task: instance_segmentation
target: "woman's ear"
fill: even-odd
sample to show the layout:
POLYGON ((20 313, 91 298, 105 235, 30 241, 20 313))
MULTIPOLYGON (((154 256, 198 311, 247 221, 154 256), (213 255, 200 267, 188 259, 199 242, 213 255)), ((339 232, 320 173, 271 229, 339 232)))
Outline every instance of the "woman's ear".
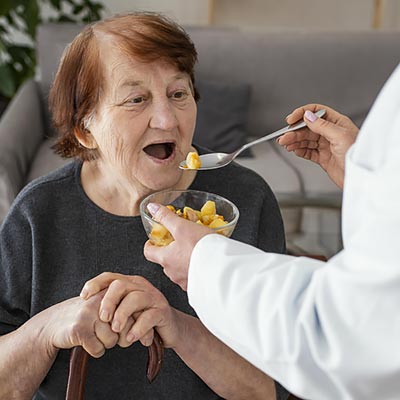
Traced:
POLYGON ((84 128, 83 129, 76 127, 75 126, 74 131, 75 136, 80 144, 84 147, 88 149, 93 150, 97 148, 97 144, 96 141, 90 131, 84 128))

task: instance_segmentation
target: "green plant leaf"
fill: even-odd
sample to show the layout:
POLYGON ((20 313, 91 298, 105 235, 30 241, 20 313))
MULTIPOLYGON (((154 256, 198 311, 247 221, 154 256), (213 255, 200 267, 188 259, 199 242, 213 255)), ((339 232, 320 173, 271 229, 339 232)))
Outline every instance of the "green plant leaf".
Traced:
POLYGON ((0 5, 0 16, 5 16, 15 5, 13 0, 1 0, 0 5))
POLYGON ((11 98, 20 85, 27 79, 34 76, 36 63, 35 49, 29 46, 10 43, 7 39, 11 28, 30 37, 35 45, 36 29, 41 20, 41 7, 47 4, 54 9, 53 15, 46 17, 46 21, 71 22, 91 22, 101 18, 101 13, 104 9, 104 5, 100 2, 95 0, 0 0, 0 51, 5 54, 4 62, 0 66, 0 94, 11 98))
POLYGON ((84 6, 82 5, 75 5, 77 6, 73 7, 73 14, 76 15, 80 14, 81 12, 84 8, 84 6))
POLYGON ((4 41, 4 40, 0 35, 0 54, 1 52, 6 53, 8 53, 8 43, 4 41))
POLYGON ((94 18, 97 20, 101 19, 101 13, 104 9, 104 6, 100 3, 91 3, 91 4, 87 6, 89 7, 92 13, 94 18))
POLYGON ((18 62, 24 64, 30 65, 34 65, 34 49, 28 46, 18 45, 13 45, 8 48, 8 51, 12 58, 14 62, 18 62))
POLYGON ((65 14, 61 14, 58 18, 57 21, 60 22, 76 22, 73 18, 65 14))
POLYGON ((60 11, 62 7, 61 4, 61 0, 50 0, 51 5, 55 8, 60 11))
POLYGON ((34 65, 21 64, 22 68, 21 70, 14 70, 15 79, 17 88, 22 84, 28 79, 33 78, 35 75, 35 69, 34 65))
POLYGON ((0 93, 4 96, 8 98, 10 98, 15 94, 17 87, 14 74, 12 68, 7 64, 2 64, 4 65, 0 65, 0 93))
POLYGON ((40 21, 40 11, 39 6, 37 2, 37 0, 29 0, 26 5, 24 12, 24 18, 26 25, 27 29, 27 33, 34 39, 36 36, 36 28, 40 21))
POLYGON ((11 16, 10 13, 9 13, 5 15, 6 20, 8 24, 8 25, 12 26, 17 27, 16 22, 12 16, 11 16))

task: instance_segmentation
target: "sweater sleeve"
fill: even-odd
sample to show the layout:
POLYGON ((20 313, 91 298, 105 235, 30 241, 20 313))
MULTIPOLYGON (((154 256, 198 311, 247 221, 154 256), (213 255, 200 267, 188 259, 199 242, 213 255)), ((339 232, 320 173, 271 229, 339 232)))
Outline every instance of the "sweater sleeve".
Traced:
POLYGON ((30 225, 28 219, 18 204, 14 204, 0 228, 0 335, 14 330, 28 320, 30 316, 30 307, 32 268, 31 270, 32 250, 32 235, 30 225))

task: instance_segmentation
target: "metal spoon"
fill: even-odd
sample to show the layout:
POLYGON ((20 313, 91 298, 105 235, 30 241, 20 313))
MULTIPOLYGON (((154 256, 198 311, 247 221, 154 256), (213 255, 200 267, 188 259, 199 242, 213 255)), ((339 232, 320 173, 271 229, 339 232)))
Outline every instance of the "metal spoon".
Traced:
MULTIPOLYGON (((197 170, 210 170, 219 168, 223 167, 227 165, 232 161, 241 153, 246 149, 252 146, 278 137, 290 131, 294 131, 302 128, 306 126, 306 122, 302 121, 295 124, 287 126, 279 130, 248 143, 244 145, 235 151, 229 154, 225 153, 212 153, 201 155, 199 156, 201 161, 201 167, 197 170)), ((186 159, 179 164, 179 168, 185 170, 192 170, 186 166, 186 159)), ((322 109, 315 112, 316 116, 320 117, 325 116, 326 110, 322 109)))

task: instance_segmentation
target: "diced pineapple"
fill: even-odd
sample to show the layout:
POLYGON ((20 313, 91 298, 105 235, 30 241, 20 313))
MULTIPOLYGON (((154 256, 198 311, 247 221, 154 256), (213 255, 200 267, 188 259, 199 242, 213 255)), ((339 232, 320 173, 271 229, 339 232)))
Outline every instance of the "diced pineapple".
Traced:
POLYGON ((201 161, 199 155, 196 153, 198 152, 189 152, 187 156, 186 161, 187 168, 192 169, 199 169, 201 166, 201 161))
MULTIPOLYGON (((192 209, 191 207, 185 206, 182 212, 181 208, 176 210, 172 205, 167 205, 167 207, 178 215, 182 217, 198 224, 207 226, 211 228, 220 228, 227 224, 223 216, 216 214, 216 206, 214 201, 207 201, 203 206, 200 211, 192 209)), ((165 246, 172 242, 174 239, 170 232, 165 227, 160 224, 156 223, 153 227, 149 237, 153 244, 160 246, 165 246)), ((226 230, 222 229, 217 231, 217 233, 225 234, 226 230)))
POLYGON ((209 200, 209 201, 206 202, 201 209, 201 213, 202 217, 206 215, 212 215, 216 214, 216 207, 215 202, 209 200))
POLYGON ((213 220, 213 216, 211 215, 205 215, 201 217, 202 222, 206 225, 209 225, 213 220))
POLYGON ((172 242, 173 238, 169 231, 163 226, 159 224, 155 224, 153 227, 151 232, 149 236, 152 242, 156 245, 161 246, 165 246, 172 242))
POLYGON ((208 226, 210 228, 218 228, 223 226, 227 224, 228 223, 222 220, 217 218, 218 219, 214 219, 208 226))
POLYGON ((189 207, 184 207, 183 212, 183 216, 184 218, 189 220, 193 222, 197 222, 199 219, 198 215, 196 211, 189 207))

